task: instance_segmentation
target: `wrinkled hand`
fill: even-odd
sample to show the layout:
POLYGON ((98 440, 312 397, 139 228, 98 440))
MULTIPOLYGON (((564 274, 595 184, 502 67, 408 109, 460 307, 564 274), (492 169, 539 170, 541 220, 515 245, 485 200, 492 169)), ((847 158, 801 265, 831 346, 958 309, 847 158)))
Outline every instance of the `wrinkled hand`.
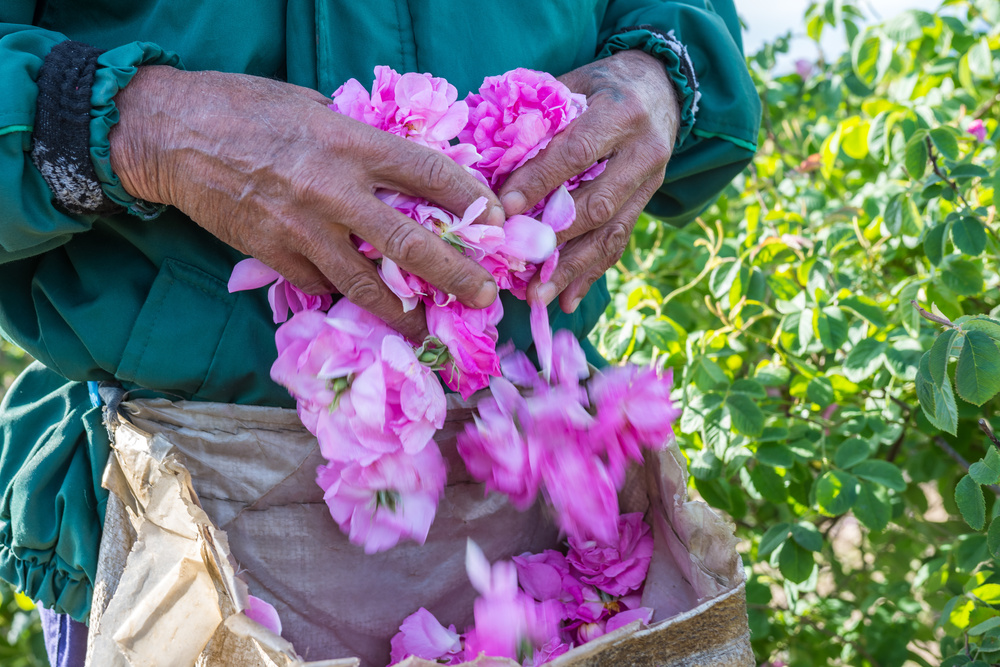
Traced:
POLYGON ((396 263, 475 308, 487 307, 498 291, 489 273, 412 220, 381 202, 372 194, 381 187, 423 197, 460 216, 479 197, 489 198, 484 222, 503 224, 503 214, 496 196, 444 154, 368 126, 326 108, 331 101, 316 91, 262 78, 216 72, 185 72, 166 67, 144 67, 116 98, 121 120, 111 134, 111 164, 127 191, 138 198, 175 206, 225 243, 266 263, 306 292, 317 294, 335 289, 413 339, 421 339, 426 331, 422 308, 404 315, 399 299, 380 281, 374 264, 355 249, 351 233, 367 241, 396 263))
POLYGON ((572 313, 594 281, 618 261, 625 249, 638 216, 662 182, 679 126, 680 111, 674 87, 659 60, 641 51, 625 51, 579 68, 558 78, 573 91, 587 95, 589 109, 553 140, 539 155, 511 174, 501 189, 501 199, 508 215, 524 212, 572 176, 580 173, 598 160, 608 158, 608 164, 602 175, 572 192, 578 213, 573 226, 558 235, 558 242, 569 242, 561 252, 559 264, 548 283, 533 282, 528 297, 550 303, 558 294, 563 311, 572 313))

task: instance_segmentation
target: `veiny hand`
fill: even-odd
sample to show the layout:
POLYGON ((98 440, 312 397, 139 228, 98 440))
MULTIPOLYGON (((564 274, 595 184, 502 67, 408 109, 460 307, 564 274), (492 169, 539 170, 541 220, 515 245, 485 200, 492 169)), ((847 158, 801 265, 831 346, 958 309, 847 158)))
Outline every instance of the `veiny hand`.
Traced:
POLYGON ((675 90, 661 62, 642 51, 625 51, 587 65, 558 78, 573 91, 587 95, 588 109, 534 158, 511 174, 500 190, 501 200, 508 215, 524 212, 572 176, 580 173, 600 159, 609 159, 604 174, 573 191, 578 215, 572 227, 556 236, 560 243, 568 241, 550 282, 542 284, 536 278, 528 297, 550 303, 558 294, 563 311, 573 312, 594 281, 618 261, 625 249, 638 216, 662 182, 678 130, 680 111, 675 90))
POLYGON ((372 193, 383 188, 421 196, 460 216, 478 197, 488 197, 487 211, 479 222, 502 225, 503 213, 496 196, 444 154, 370 127, 326 108, 330 101, 318 92, 264 78, 216 72, 186 72, 167 67, 143 67, 116 99, 121 119, 111 133, 111 164, 127 191, 140 199, 173 205, 225 243, 266 263, 309 294, 337 290, 414 340, 427 333, 422 308, 404 315, 400 301, 379 279, 375 265, 356 250, 350 234, 363 238, 402 267, 454 295, 466 305, 481 308, 491 304, 498 291, 489 273, 419 224, 379 201, 372 193))

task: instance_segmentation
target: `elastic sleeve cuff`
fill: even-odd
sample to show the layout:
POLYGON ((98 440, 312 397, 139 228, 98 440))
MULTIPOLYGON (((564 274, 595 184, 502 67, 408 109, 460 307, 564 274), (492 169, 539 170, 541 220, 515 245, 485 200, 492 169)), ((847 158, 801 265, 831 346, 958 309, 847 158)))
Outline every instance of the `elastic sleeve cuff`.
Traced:
POLYGON ((603 45, 597 55, 598 60, 626 50, 641 50, 661 60, 677 92, 681 111, 679 127, 674 150, 680 147, 691 132, 695 123, 700 95, 694 68, 685 46, 674 37, 673 30, 664 35, 647 26, 637 26, 626 28, 611 36, 603 45))
POLYGON ((130 213, 146 220, 156 218, 167 206, 137 199, 126 191, 111 166, 109 137, 111 129, 119 120, 119 113, 114 101, 115 95, 127 85, 142 65, 166 65, 179 68, 183 67, 179 56, 152 43, 136 42, 107 51, 99 56, 91 93, 90 154, 96 174, 105 194, 110 200, 123 207, 130 213))

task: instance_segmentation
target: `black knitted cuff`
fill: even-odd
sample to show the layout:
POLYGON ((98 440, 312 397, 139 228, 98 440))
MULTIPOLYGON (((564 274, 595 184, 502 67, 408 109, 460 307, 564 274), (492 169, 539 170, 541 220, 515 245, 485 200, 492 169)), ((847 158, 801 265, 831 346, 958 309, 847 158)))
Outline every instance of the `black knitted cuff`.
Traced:
POLYGON ((106 196, 97 177, 90 154, 90 129, 91 91, 98 58, 104 51, 80 42, 64 41, 54 46, 42 65, 37 83, 38 97, 31 155, 32 160, 53 192, 58 203, 71 212, 77 214, 109 214, 124 210, 106 196))

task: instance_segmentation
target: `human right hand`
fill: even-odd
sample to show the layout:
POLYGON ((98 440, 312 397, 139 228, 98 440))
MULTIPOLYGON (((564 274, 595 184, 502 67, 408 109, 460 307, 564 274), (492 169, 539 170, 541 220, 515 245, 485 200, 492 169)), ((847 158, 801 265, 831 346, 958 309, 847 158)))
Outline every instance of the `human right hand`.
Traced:
POLYGON ((487 197, 487 210, 479 221, 501 226, 505 217, 495 194, 442 153, 366 125, 328 109, 329 99, 309 89, 258 77, 217 72, 187 72, 168 67, 141 67, 131 83, 115 97, 121 120, 111 132, 111 164, 127 192, 140 199, 175 206, 223 242, 266 263, 309 294, 337 291, 412 339, 419 340, 427 333, 422 308, 404 314, 400 300, 380 281, 375 265, 356 250, 351 234, 364 239, 396 263, 472 307, 485 308, 497 297, 497 286, 487 271, 414 221, 376 199, 375 190, 388 189, 426 198, 459 216, 479 197, 487 197))

